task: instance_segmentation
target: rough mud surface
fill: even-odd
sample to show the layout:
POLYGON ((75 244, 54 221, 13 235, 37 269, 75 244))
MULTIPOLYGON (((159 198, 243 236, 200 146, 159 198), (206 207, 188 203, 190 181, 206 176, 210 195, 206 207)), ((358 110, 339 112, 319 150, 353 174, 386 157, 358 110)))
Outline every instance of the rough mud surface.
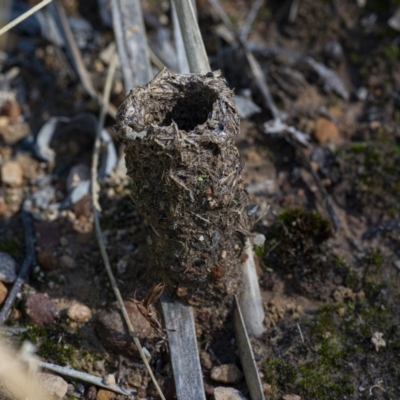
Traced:
POLYGON ((240 292, 241 270, 241 255, 248 227, 248 218, 246 210, 248 199, 244 187, 238 151, 233 140, 239 132, 239 117, 233 101, 233 94, 222 77, 183 75, 164 70, 146 86, 132 90, 118 111, 116 128, 125 144, 127 174, 132 178, 132 197, 136 210, 150 224, 151 245, 148 249, 152 265, 149 275, 155 283, 163 281, 166 290, 193 305, 211 305, 213 301, 227 299, 240 292))
MULTIPOLYGON (((400 2, 369 0, 360 8, 355 0, 322 1, 300 0, 295 21, 289 22, 290 2, 272 1, 261 7, 247 41, 262 68, 275 103, 286 116, 285 123, 311 136, 307 148, 295 143, 292 136, 265 134, 264 123, 271 119, 240 48, 229 45, 229 35, 206 1, 198 1, 199 21, 213 70, 221 69, 231 90, 253 100, 262 111, 239 122, 234 115, 229 128, 223 127, 239 150, 228 160, 234 166, 237 191, 226 194, 241 199, 242 182, 246 184, 251 210, 250 230, 266 235, 265 247, 256 249, 265 314, 265 335, 251 341, 267 399, 337 400, 342 399, 397 400, 400 383, 399 279, 400 263, 400 56, 397 31, 387 25, 400 2), (341 85, 329 84, 312 61, 334 70, 341 85), (341 226, 335 231, 327 205, 327 196, 341 226)), ((19 348, 25 339, 34 344, 41 359, 109 379, 111 373, 120 385, 136 389, 138 398, 158 398, 134 346, 128 347, 128 335, 117 310, 94 234, 90 195, 69 206, 57 210, 53 205, 64 202, 73 186, 86 178, 90 164, 93 138, 86 133, 91 130, 77 120, 59 135, 49 143, 55 157, 51 160, 38 156, 37 137, 41 127, 53 116, 73 117, 82 112, 98 115, 98 107, 81 86, 61 47, 38 36, 40 32, 23 28, 8 35, 0 74, 18 73, 0 93, 0 269, 9 255, 17 262, 17 273, 26 257, 26 238, 19 212, 24 201, 30 213, 34 230, 36 260, 3 328, 7 341, 19 348)), ((218 194, 212 180, 220 172, 212 141, 210 147, 187 143, 184 153, 190 156, 190 176, 165 177, 164 186, 155 186, 152 180, 162 171, 156 161, 168 162, 164 146, 172 146, 171 151, 181 153, 169 139, 160 146, 141 148, 139 138, 130 143, 125 137, 128 155, 138 151, 142 157, 127 165, 130 178, 121 164, 100 182, 101 225, 106 246, 118 284, 142 343, 152 356, 151 365, 167 399, 176 399, 171 363, 164 332, 154 328, 139 310, 155 284, 167 279, 163 271, 168 244, 162 242, 160 253, 149 254, 149 243, 157 243, 156 231, 175 233, 148 207, 159 200, 153 190, 172 193, 166 204, 180 205, 183 199, 198 208, 190 222, 185 208, 176 222, 177 226, 203 230, 191 251, 203 253, 203 247, 209 249, 217 226, 221 237, 215 257, 221 257, 224 250, 240 258, 241 237, 223 238, 221 224, 236 226, 238 220, 216 222, 212 230, 203 220, 215 215, 203 193, 223 201, 225 193, 218 194), (211 162, 204 168, 193 166, 198 145, 211 162), (146 153, 153 168, 136 177, 134 169, 144 168, 146 153), (137 196, 145 193, 147 204, 138 203, 137 196), (230 249, 222 247, 231 240, 235 241, 230 249), (140 215, 146 214, 149 224, 140 215)), ((214 388, 224 386, 237 389, 249 400, 247 385, 232 364, 241 369, 228 302, 219 306, 195 308, 196 332, 207 397, 212 400, 214 388), (222 382, 215 381, 218 370, 235 370, 235 380, 222 382)), ((85 17, 92 25, 91 30, 74 34, 80 40, 84 61, 97 90, 102 91, 109 59, 102 53, 113 39, 112 27, 100 21, 97 2, 62 1, 70 18, 85 17)), ((194 101, 190 104, 201 119, 193 126, 193 121, 166 108, 155 125, 150 119, 130 128, 137 133, 153 126, 172 137, 190 138, 197 126, 218 133, 219 125, 207 126, 208 113, 194 101)), ((146 25, 153 44, 161 37, 157 28, 170 26, 170 11, 165 2, 145 2, 146 25)), ((192 267, 193 260, 182 267, 182 288, 193 289, 195 283, 217 285, 210 277, 214 265, 222 263, 212 258, 203 265, 192 267)), ((67 399, 128 399, 91 385, 68 378, 67 399)), ((252 4, 238 0, 221 2, 234 25, 242 27, 252 4)), ((119 71, 113 85, 111 101, 118 108, 126 98, 119 71)), ((112 130, 116 120, 108 116, 105 125, 122 159, 123 146, 112 130)), ((0 302, 11 291, 13 274, 9 270, 0 285, 0 302)), ((225 86, 216 93, 210 91, 209 105, 225 93, 230 104, 230 90, 225 86)), ((146 311, 162 323, 158 304, 146 311)), ((178 277, 175 272, 170 278, 178 289, 178 277)), ((178 233, 189 239, 190 231, 178 233)))

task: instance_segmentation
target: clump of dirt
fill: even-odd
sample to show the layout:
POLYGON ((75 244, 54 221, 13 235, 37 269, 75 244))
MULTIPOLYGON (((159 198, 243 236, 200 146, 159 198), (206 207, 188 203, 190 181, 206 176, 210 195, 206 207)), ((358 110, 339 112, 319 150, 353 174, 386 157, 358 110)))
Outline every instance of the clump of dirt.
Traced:
POLYGON ((287 291, 293 291, 313 298, 326 299, 330 294, 325 281, 334 281, 342 283, 349 278, 350 271, 346 264, 329 251, 327 240, 333 236, 333 232, 330 221, 322 216, 316 211, 308 212, 300 208, 286 209, 280 213, 272 227, 267 231, 264 252, 264 259, 265 265, 284 277, 287 291))
POLYGON ((164 70, 146 86, 134 89, 119 109, 117 116, 117 128, 126 146, 126 163, 128 174, 133 180, 132 195, 136 209, 147 221, 150 226, 152 264, 151 279, 165 282, 167 291, 192 303, 209 303, 235 293, 240 286, 240 256, 243 246, 243 236, 247 233, 248 217, 246 212, 247 196, 244 187, 238 151, 233 140, 239 132, 239 117, 233 101, 233 94, 222 77, 212 75, 182 75, 164 70))

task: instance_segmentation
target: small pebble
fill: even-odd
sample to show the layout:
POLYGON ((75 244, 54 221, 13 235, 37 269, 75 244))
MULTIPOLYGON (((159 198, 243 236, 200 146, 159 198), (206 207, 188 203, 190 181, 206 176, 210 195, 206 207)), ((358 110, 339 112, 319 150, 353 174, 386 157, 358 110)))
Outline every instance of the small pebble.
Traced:
POLYGON ((69 243, 67 238, 63 236, 61 237, 60 238, 60 244, 64 247, 68 245, 68 243, 69 243))
POLYGON ((86 398, 89 400, 96 400, 97 394, 97 390, 95 386, 90 386, 87 391, 86 394, 86 398))
POLYGON ((183 287, 178 287, 176 291, 176 295, 179 297, 185 297, 188 293, 188 292, 187 288, 183 287))
POLYGON ((85 195, 85 196, 73 205, 73 211, 77 219, 84 221, 88 219, 92 214, 91 203, 91 196, 89 195, 85 195))
POLYGON ((0 281, 0 304, 1 306, 7 297, 8 291, 8 290, 6 286, 0 281))
POLYGON ((226 364, 214 367, 213 367, 211 371, 211 379, 217 382, 228 384, 234 384, 239 382, 243 378, 243 374, 236 365, 232 364, 226 364))
POLYGON ((8 206, 6 202, 4 197, 2 196, 0 196, 0 216, 5 216, 7 214, 8 210, 8 206))
POLYGON ((212 361, 210 356, 206 351, 202 350, 201 350, 199 354, 201 363, 204 368, 209 370, 210 369, 212 368, 212 361))
POLYGON ((82 181, 89 180, 90 178, 90 170, 88 166, 84 164, 78 164, 71 168, 67 178, 66 183, 67 191, 71 191, 74 188, 82 181))
POLYGON ((103 374, 103 373, 105 369, 105 361, 103 358, 102 360, 98 360, 94 362, 93 366, 94 370, 103 374))
POLYGON ((325 56, 336 63, 338 63, 342 60, 343 56, 343 49, 340 43, 338 42, 333 41, 329 41, 325 46, 323 50, 325 56))
POLYGON ((264 235, 259 233, 260 234, 256 234, 253 238, 253 243, 254 245, 259 247, 263 247, 265 242, 266 238, 264 235))
POLYGON ((57 264, 57 262, 56 258, 53 253, 49 250, 41 250, 37 251, 37 260, 39 265, 45 270, 51 270, 55 268, 57 264))
POLYGON ((367 99, 368 95, 368 89, 365 87, 361 87, 357 89, 356 94, 357 99, 361 101, 365 101, 367 99))
POLYGON ((282 396, 283 400, 301 400, 301 397, 299 395, 291 394, 287 394, 287 395, 282 396))
POLYGON ((145 387, 138 387, 137 390, 137 398, 140 399, 146 399, 147 397, 147 391, 145 387))
POLYGON ((45 391, 49 393, 50 395, 60 399, 64 397, 68 389, 68 385, 66 381, 62 378, 58 376, 52 374, 46 373, 39 373, 37 376, 38 381, 45 391))
POLYGON ((88 322, 92 317, 92 313, 89 307, 79 303, 75 303, 68 309, 67 314, 68 316, 71 320, 82 323, 88 322))
POLYGON ((44 325, 53 323, 59 314, 58 309, 55 303, 45 295, 41 293, 37 293, 28 296, 25 303, 25 311, 26 315, 30 318, 33 323, 37 325, 44 325))
POLYGON ((41 208, 43 210, 47 210, 48 212, 48 208, 54 198, 56 191, 54 187, 50 186, 37 190, 34 194, 33 193, 32 199, 37 207, 41 208))
POLYGON ((248 217, 249 216, 253 216, 257 213, 258 209, 259 208, 257 204, 251 204, 246 207, 248 217))
POLYGON ((12 123, 15 123, 21 115, 21 108, 17 102, 6 100, 3 104, 0 111, 0 114, 9 118, 12 123))
POLYGON ((375 349, 378 353, 381 347, 386 347, 386 343, 384 339, 383 338, 383 333, 381 332, 375 331, 372 336, 371 341, 375 347, 375 349))
POLYGON ((337 314, 340 316, 338 317, 342 317, 344 316, 346 311, 344 307, 339 307, 337 311, 337 314))
POLYGON ((271 385, 265 382, 263 382, 262 385, 262 387, 264 394, 269 395, 271 393, 271 389, 272 389, 271 385))
POLYGON ((20 187, 23 182, 23 170, 19 163, 12 161, 6 161, 1 167, 1 178, 3 183, 8 186, 13 187, 20 187))
POLYGON ((16 262, 8 253, 0 252, 0 281, 1 281, 5 283, 12 283, 16 280, 17 274, 16 276, 17 264, 16 262))
POLYGON ((59 263, 60 267, 68 269, 74 269, 76 266, 76 264, 73 258, 67 255, 62 255, 59 259, 59 263))
POLYGON ((108 386, 112 386, 116 385, 116 383, 115 376, 113 374, 109 374, 105 376, 103 380, 104 380, 104 384, 108 386))
MULTIPOLYGON (((132 342, 131 338, 123 321, 119 310, 115 306, 110 309, 101 311, 96 322, 96 329, 105 346, 119 354, 126 354, 139 355, 136 347, 132 342)), ((124 303, 133 326, 134 331, 137 335, 139 339, 154 338, 154 330, 150 324, 143 315, 139 311, 136 303, 132 301, 125 301, 124 303)))
POLYGON ((233 388, 227 387, 216 387, 214 390, 214 400, 246 400, 246 399, 241 392, 233 388))
POLYGON ((97 395, 96 400, 110 400, 114 398, 115 396, 113 392, 104 389, 100 389, 97 393, 97 395))
POLYGON ((314 135, 315 138, 319 143, 324 144, 330 142, 337 142, 339 139, 339 131, 335 123, 328 119, 323 117, 321 117, 316 120, 314 135))

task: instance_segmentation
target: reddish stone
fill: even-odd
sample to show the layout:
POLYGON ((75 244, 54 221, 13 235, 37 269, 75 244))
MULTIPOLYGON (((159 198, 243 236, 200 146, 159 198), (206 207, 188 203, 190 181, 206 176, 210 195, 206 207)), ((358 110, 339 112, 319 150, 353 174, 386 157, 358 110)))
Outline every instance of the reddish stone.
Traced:
MULTIPOLYGON (((120 312, 115 305, 112 309, 101 311, 96 322, 96 329, 105 346, 119 354, 124 354, 128 353, 134 355, 138 355, 138 351, 131 338, 123 320, 120 312)), ((124 303, 135 333, 139 339, 152 338, 155 334, 154 330, 148 321, 140 312, 137 305, 134 301, 125 301, 124 303)))
POLYGON ((330 120, 326 118, 321 117, 317 119, 315 128, 314 135, 317 141, 322 144, 329 142, 337 142, 339 139, 339 131, 336 125, 330 120))
POLYGON ((1 282, 0 283, 0 305, 4 302, 7 297, 8 291, 6 286, 1 282))
POLYGON ((31 320, 34 324, 39 325, 45 325, 53 323, 59 314, 58 309, 55 303, 45 295, 41 293, 36 293, 38 294, 29 295, 26 300, 25 305, 25 313, 31 320))
POLYGON ((39 265, 45 270, 51 270, 55 268, 57 264, 57 262, 56 258, 51 251, 45 250, 41 250, 37 252, 37 260, 39 265))
POLYGON ((226 272, 226 267, 222 265, 218 264, 216 264, 211 272, 212 277, 214 280, 218 280, 225 276, 226 272))
POLYGON ((9 101, 6 101, 3 105, 0 112, 0 115, 5 116, 9 118, 11 122, 15 122, 21 115, 21 109, 18 103, 9 101))
POLYGON ((73 207, 73 211, 76 217, 82 221, 86 220, 90 217, 92 213, 91 204, 91 197, 90 195, 86 195, 76 203, 75 203, 73 207))

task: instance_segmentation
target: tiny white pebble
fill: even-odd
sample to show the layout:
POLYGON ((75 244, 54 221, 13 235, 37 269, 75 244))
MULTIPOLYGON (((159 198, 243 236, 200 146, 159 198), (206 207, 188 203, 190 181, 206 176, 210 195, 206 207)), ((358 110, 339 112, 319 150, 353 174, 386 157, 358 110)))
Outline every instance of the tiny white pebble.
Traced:
POLYGON ((199 241, 204 241, 204 237, 202 234, 199 238, 199 241))

